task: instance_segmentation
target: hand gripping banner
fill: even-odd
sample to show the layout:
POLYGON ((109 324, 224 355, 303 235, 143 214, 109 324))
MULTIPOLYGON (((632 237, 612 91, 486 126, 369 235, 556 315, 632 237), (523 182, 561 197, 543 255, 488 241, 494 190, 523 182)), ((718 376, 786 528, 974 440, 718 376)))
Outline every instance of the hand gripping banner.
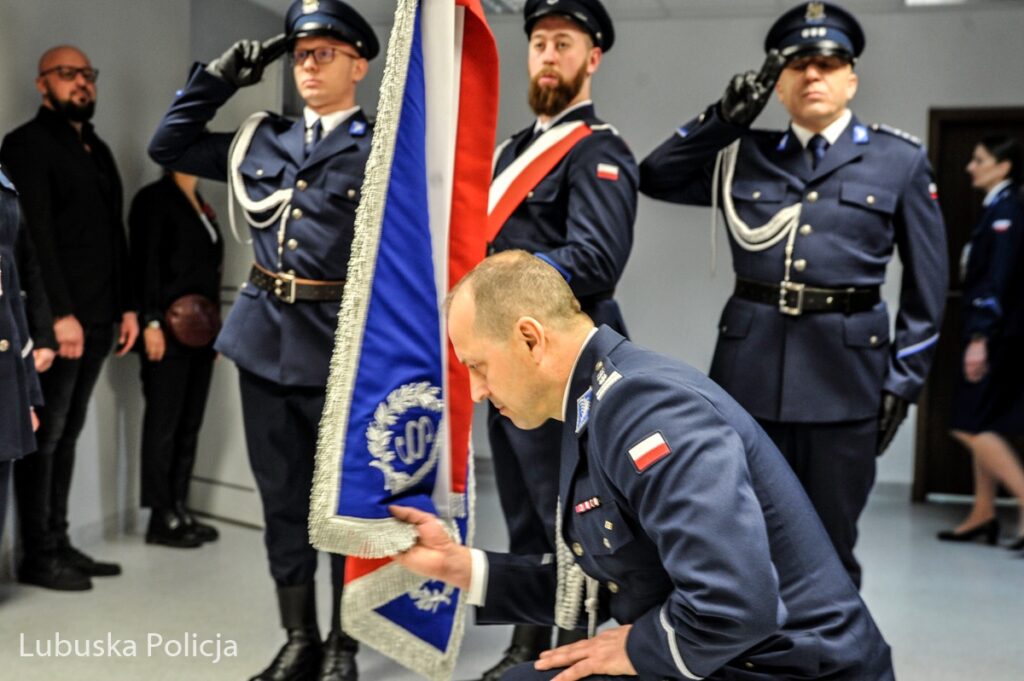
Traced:
POLYGON ((396 503, 436 513, 459 541, 470 545, 473 530, 470 437, 472 410, 467 374, 450 349, 440 305, 449 289, 484 256, 490 167, 497 117, 498 61, 495 44, 479 0, 399 0, 387 55, 371 152, 367 165, 322 418, 309 520, 311 542, 319 549, 348 555, 343 600, 343 628, 351 635, 411 669, 437 681, 450 679, 462 637, 465 605, 461 591, 411 574, 386 558, 413 545, 416 532, 389 516, 387 506, 396 503))

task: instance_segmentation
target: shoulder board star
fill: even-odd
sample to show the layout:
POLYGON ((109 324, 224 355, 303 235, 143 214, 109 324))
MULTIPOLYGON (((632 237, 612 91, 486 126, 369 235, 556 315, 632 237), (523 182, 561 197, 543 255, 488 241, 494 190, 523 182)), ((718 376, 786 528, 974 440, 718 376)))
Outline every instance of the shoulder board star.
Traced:
POLYGON ((923 143, 918 137, 894 127, 884 124, 874 124, 870 127, 876 131, 882 132, 899 138, 915 146, 919 147, 923 145, 923 143))

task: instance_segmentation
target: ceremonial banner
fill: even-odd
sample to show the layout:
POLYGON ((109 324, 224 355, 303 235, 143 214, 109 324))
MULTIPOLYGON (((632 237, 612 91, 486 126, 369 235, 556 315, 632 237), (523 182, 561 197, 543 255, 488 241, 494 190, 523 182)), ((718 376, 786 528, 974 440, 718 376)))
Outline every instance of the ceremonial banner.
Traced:
POLYGON ((470 443, 472 411, 467 371, 453 358, 440 306, 448 290, 485 255, 488 189, 497 115, 498 62, 494 41, 478 0, 399 0, 389 45, 373 140, 359 207, 321 427, 309 520, 311 542, 319 549, 347 555, 342 624, 347 633, 432 680, 450 680, 462 636, 465 605, 461 591, 411 574, 386 558, 414 544, 416 532, 388 515, 388 504, 411 506, 437 514, 456 540, 469 545, 472 535, 472 485, 470 443))

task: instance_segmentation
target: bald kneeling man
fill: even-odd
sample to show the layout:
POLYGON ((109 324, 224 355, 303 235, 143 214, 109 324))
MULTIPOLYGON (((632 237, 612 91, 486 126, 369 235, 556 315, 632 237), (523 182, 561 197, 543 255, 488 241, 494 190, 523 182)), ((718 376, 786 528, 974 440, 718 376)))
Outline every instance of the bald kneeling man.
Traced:
MULTIPOLYGON (((752 417, 710 379, 686 364, 636 346, 605 326, 596 329, 555 269, 524 251, 510 251, 485 259, 458 284, 448 298, 448 331, 458 358, 469 370, 474 400, 487 399, 520 428, 532 429, 552 418, 563 422, 560 481, 561 536, 599 600, 595 619, 618 621, 595 637, 543 653, 539 661, 514 667, 501 678, 505 681, 637 678, 647 681, 698 679, 879 681, 893 679, 890 651, 827 538, 817 515, 784 458, 752 417)), ((551 625, 559 569, 551 557, 485 553, 453 543, 437 518, 412 508, 392 507, 394 516, 417 526, 418 543, 395 559, 406 568, 465 590, 480 623, 530 623, 551 625)))

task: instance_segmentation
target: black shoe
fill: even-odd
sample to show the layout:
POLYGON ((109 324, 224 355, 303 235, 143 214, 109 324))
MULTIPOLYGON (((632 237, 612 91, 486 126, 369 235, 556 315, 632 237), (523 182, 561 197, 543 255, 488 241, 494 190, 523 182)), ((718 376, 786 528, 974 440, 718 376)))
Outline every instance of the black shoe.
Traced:
POLYGON ((145 539, 147 544, 157 544, 177 548, 194 548, 201 545, 202 541, 191 528, 187 526, 173 510, 167 509, 153 509, 145 539))
POLYGON ((992 518, 992 519, 966 530, 959 532, 952 530, 945 530, 937 533, 937 538, 942 541, 959 542, 967 542, 982 537, 988 545, 995 545, 999 536, 1000 528, 1000 523, 998 518, 992 518))
POLYGON ((175 504, 175 511, 187 526, 191 528, 201 541, 206 542, 211 542, 216 541, 219 537, 219 533, 217 529, 211 525, 201 522, 187 509, 183 503, 179 502, 175 504))
POLYGON ((1005 546, 1007 549, 1013 551, 1019 551, 1024 550, 1024 534, 1018 536, 1015 540, 1005 546))
POLYGON ((539 658, 539 654, 550 647, 551 637, 551 629, 547 627, 530 625, 518 625, 514 627, 512 640, 502 659, 494 666, 484 672, 480 681, 498 681, 510 669, 520 664, 533 661, 539 658))
POLYGON ((323 656, 317 681, 358 681, 358 672, 355 657, 358 647, 358 643, 344 632, 332 630, 323 645, 323 656))
POLYGON ((122 571, 119 563, 97 561, 68 543, 59 549, 59 554, 62 560, 89 577, 113 576, 120 575, 122 571))
POLYGON ((51 552, 38 556, 27 556, 23 562, 18 572, 18 582, 59 591, 84 591, 92 589, 92 583, 90 577, 76 568, 66 561, 56 552, 51 552))
POLYGON ((323 654, 319 635, 315 630, 301 629, 288 629, 288 640, 279 651, 269 666, 258 675, 253 677, 248 681, 313 681, 317 678, 323 654))

